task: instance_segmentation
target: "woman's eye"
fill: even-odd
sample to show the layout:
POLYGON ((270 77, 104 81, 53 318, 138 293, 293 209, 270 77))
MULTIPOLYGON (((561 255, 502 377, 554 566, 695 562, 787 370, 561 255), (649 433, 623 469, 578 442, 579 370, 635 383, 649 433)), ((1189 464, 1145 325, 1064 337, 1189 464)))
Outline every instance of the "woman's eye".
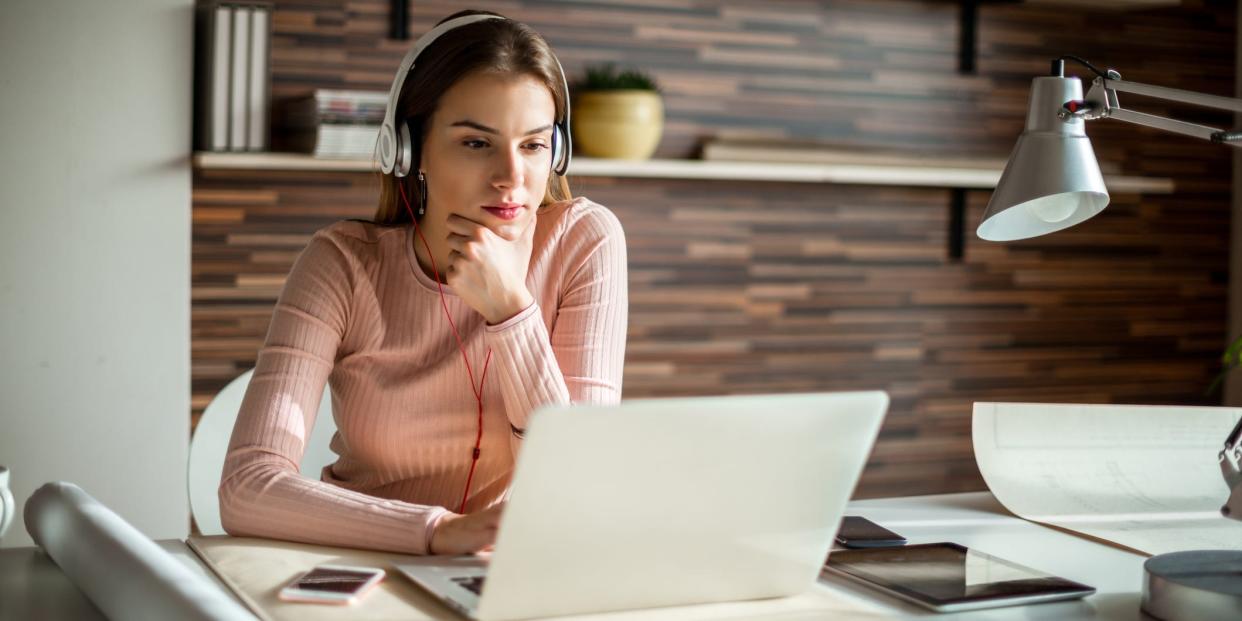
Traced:
POLYGON ((530 151, 535 152, 548 148, 548 146, 542 143, 532 143, 527 145, 526 145, 530 151))
POLYGON ((466 140, 462 142, 465 147, 476 150, 487 146, 486 142, 482 140, 466 140))

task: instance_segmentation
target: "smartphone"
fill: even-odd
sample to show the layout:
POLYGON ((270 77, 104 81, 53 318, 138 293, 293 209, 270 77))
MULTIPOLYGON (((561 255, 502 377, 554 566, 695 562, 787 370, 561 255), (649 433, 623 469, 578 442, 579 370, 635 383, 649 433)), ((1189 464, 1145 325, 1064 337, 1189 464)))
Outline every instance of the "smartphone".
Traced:
POLYGON ((837 551, 830 554, 824 570, 853 580, 893 596, 938 612, 952 612, 1080 598, 1096 592, 1092 587, 1052 575, 952 543, 933 543, 895 547, 837 551))
POLYGON ((337 604, 352 604, 380 582, 385 576, 385 570, 376 568, 320 565, 298 576, 283 588, 278 595, 281 600, 299 602, 337 604))
POLYGON ((836 537, 838 543, 848 548, 868 548, 901 546, 907 543, 907 539, 892 531, 888 530, 865 518, 857 516, 845 516, 836 537))

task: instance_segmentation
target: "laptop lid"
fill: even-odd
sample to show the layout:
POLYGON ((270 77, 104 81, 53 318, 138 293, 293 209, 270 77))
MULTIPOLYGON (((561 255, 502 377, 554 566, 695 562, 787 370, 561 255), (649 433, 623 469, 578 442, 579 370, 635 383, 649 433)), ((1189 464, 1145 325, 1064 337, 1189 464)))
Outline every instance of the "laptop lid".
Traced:
POLYGON ((889 401, 883 391, 635 400, 616 406, 547 407, 532 414, 476 617, 489 621, 783 596, 802 592, 816 580, 848 501, 874 443, 889 401))

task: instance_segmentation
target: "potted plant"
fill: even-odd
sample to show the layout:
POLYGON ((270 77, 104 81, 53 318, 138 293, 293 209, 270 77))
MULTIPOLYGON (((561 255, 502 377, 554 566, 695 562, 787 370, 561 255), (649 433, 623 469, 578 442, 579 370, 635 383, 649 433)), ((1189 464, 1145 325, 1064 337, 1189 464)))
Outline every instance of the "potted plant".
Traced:
POLYGON ((573 105, 572 130, 575 144, 582 154, 601 158, 639 160, 649 158, 655 151, 663 131, 663 105, 657 85, 650 76, 635 70, 618 71, 613 64, 587 67, 586 79, 575 87, 575 100, 573 105))

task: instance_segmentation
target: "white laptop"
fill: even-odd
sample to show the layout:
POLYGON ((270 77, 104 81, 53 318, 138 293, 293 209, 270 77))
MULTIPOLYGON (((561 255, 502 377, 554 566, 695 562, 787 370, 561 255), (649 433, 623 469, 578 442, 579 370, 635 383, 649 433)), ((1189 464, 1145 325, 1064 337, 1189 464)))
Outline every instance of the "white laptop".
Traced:
POLYGON ((492 556, 425 557, 398 564, 397 569, 464 615, 480 621, 491 621, 787 596, 809 589, 820 573, 848 501, 870 453, 888 405, 888 395, 879 391, 635 400, 616 406, 567 406, 540 409, 531 418, 492 556))

